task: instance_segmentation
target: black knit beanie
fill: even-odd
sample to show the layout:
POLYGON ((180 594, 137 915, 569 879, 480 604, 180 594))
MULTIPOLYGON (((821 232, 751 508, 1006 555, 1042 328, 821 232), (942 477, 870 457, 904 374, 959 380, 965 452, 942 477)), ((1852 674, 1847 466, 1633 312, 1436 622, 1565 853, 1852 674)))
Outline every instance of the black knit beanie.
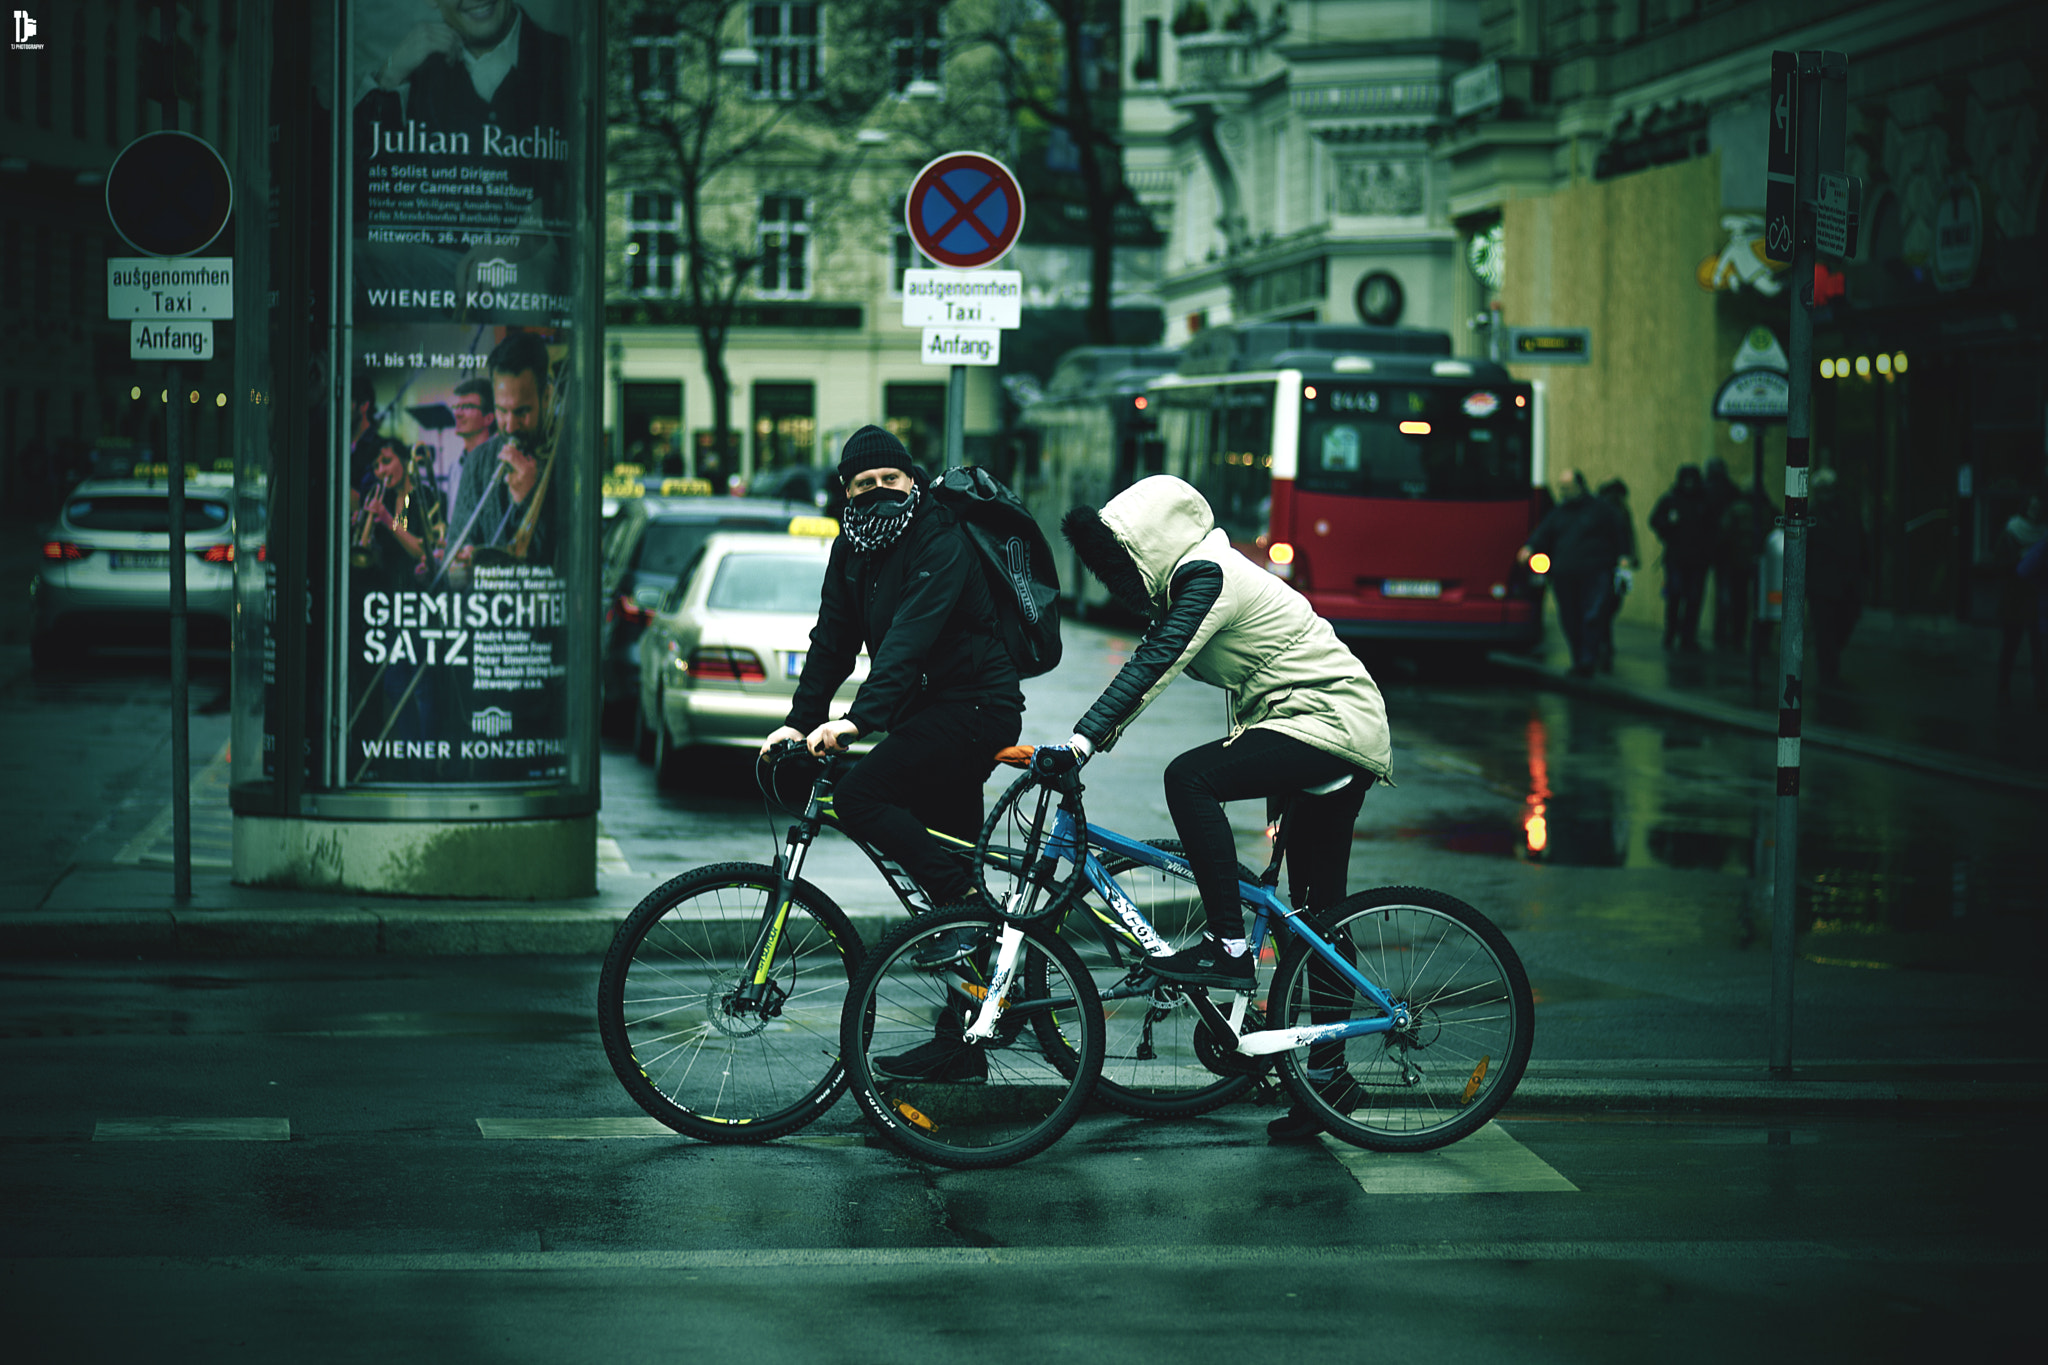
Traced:
POLYGON ((844 484, 849 484, 859 474, 875 468, 894 468, 909 472, 912 467, 908 451, 898 438, 881 427, 866 424, 846 440, 838 467, 838 474, 844 484))

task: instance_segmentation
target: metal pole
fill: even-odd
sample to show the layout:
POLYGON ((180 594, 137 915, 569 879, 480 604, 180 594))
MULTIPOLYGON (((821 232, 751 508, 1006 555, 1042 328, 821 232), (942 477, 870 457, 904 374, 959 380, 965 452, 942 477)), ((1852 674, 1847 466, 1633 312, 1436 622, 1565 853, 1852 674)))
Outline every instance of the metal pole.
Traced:
POLYGON ((957 364, 950 367, 945 444, 945 463, 947 468, 957 468, 964 464, 964 413, 967 366, 957 364))
POLYGON ((1749 592, 1751 610, 1750 679, 1753 700, 1761 681, 1761 666, 1765 628, 1763 611, 1764 597, 1764 558, 1768 535, 1764 522, 1764 512, 1767 505, 1764 489, 1764 452, 1766 424, 1760 420, 1754 425, 1752 482, 1749 495, 1751 506, 1753 580, 1749 592))
POLYGON ((1782 680, 1777 743, 1777 821, 1772 918, 1772 1019, 1770 1069, 1778 1075, 1790 1074, 1793 1027, 1798 813, 1808 481, 1811 429, 1812 340, 1810 312, 1815 258, 1812 205, 1818 176, 1821 88, 1824 54, 1802 50, 1797 57, 1798 119, 1795 203, 1796 222, 1789 335, 1789 393, 1786 443, 1784 585, 1780 655, 1782 680))
POLYGON ((184 462, 179 440, 180 406, 184 400, 180 367, 175 362, 168 366, 165 396, 165 448, 169 468, 168 493, 170 602, 172 803, 174 844, 174 900, 187 903, 192 897, 190 843, 189 738, 189 664, 187 646, 187 590, 184 497, 184 462))

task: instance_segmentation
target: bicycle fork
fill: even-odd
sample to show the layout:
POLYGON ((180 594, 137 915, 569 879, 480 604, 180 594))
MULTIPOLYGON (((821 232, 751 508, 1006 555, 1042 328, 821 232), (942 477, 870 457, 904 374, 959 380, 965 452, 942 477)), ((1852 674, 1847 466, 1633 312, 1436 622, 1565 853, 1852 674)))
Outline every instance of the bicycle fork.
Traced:
POLYGON ((748 957, 743 979, 729 1000, 734 1013, 757 1011, 770 1015, 776 1011, 778 990, 770 978, 775 957, 791 911, 794 888, 817 829, 818 804, 814 799, 802 820, 790 827, 783 851, 776 861, 778 877, 748 957))

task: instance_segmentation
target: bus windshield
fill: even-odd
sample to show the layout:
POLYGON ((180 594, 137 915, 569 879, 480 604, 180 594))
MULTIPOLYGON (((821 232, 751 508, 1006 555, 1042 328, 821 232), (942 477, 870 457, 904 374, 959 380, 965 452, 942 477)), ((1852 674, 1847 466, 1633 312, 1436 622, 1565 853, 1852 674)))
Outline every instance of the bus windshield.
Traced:
POLYGON ((1304 388, 1296 488, 1303 492, 1408 500, 1501 501, 1527 499, 1531 487, 1527 407, 1516 407, 1514 392, 1390 384, 1322 383, 1304 388))

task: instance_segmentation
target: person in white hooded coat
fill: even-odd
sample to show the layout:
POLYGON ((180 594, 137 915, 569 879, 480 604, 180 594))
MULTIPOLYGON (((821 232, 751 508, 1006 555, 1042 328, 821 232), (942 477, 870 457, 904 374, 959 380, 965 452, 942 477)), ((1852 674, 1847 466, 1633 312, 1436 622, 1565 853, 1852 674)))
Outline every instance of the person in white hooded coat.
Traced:
MULTIPOLYGON (((1248 991, 1254 979, 1237 888, 1236 846, 1222 803, 1253 798, 1294 799, 1287 858, 1293 903, 1314 912, 1343 899, 1353 826, 1368 786, 1391 775, 1391 744, 1383 697, 1369 673, 1301 594, 1233 549, 1200 491, 1179 478, 1161 474, 1139 481, 1099 509, 1076 507, 1061 526, 1082 560, 1118 601, 1151 620, 1142 642, 1062 746, 1042 746, 1037 763, 1042 772, 1059 772, 1113 746, 1126 727, 1183 671, 1228 693, 1229 733, 1174 758, 1163 775, 1167 803, 1203 900, 1207 927, 1200 943, 1147 963, 1164 980, 1248 991)), ((1273 1124, 1275 1136, 1295 1136, 1287 1118, 1273 1124)))

